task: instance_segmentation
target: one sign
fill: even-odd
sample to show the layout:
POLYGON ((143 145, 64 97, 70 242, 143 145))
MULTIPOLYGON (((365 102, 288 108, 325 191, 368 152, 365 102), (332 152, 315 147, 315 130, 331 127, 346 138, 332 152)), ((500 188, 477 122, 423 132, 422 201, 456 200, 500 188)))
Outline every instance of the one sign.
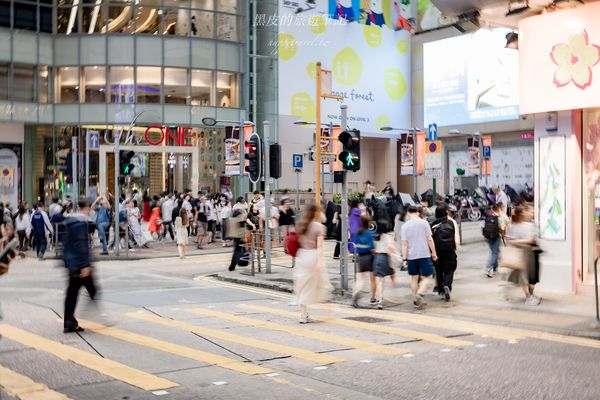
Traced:
MULTIPOLYGON (((482 138, 483 150, 483 157, 482 168, 483 166, 482 176, 491 176, 492 164, 492 137, 488 135, 482 138)), ((521 170, 525 172, 525 169, 521 170)))
POLYGON ((428 141, 436 141, 438 138, 438 128, 436 123, 431 123, 433 124, 429 124, 428 131, 428 137, 427 135, 428 141))
POLYGON ((303 155, 301 154, 293 154, 293 168, 296 169, 303 169, 303 155))
POLYGON ((483 146, 483 158, 484 160, 488 160, 491 159, 491 147, 489 146, 483 146))
POLYGON ((240 174, 241 148, 245 144, 240 141, 240 127, 227 127, 225 133, 225 176, 235 176, 240 174))
POLYGON ((423 131, 416 134, 416 146, 415 151, 416 161, 415 159, 416 165, 416 175, 423 175, 425 171, 425 161, 424 161, 426 142, 426 135, 423 131))
POLYGON ((400 175, 413 175, 414 171, 414 154, 413 135, 403 134, 401 136, 401 156, 400 154, 401 162, 401 168, 400 175))
POLYGON ((442 178, 442 142, 438 140, 436 141, 432 141, 427 143, 425 147, 425 176, 428 178, 442 178))
POLYGON ((321 71, 321 94, 324 95, 331 95, 332 91, 332 73, 329 71, 321 71))
POLYGON ((97 131, 88 131, 89 138, 88 139, 88 145, 90 150, 99 150, 100 143, 99 132, 97 131))
POLYGON ((324 162, 333 162, 337 160, 337 157, 334 155, 322 155, 321 157, 321 161, 324 162))

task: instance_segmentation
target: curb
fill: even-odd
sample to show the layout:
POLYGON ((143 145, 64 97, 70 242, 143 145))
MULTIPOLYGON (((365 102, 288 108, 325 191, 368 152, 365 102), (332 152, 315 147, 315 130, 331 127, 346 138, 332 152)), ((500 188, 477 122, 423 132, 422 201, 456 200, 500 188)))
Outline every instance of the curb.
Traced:
POLYGON ((293 293, 293 287, 287 284, 278 282, 267 282, 260 280, 254 279, 250 276, 246 277, 247 276, 233 276, 226 274, 218 273, 220 274, 212 275, 221 281, 233 283, 243 285, 267 289, 273 290, 286 293, 293 293))

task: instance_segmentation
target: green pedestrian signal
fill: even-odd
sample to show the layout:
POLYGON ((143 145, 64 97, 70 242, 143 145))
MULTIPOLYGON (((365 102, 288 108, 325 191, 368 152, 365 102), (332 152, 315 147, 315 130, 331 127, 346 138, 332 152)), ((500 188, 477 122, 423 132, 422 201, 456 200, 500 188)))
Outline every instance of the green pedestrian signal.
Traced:
POLYGON ((343 169, 355 172, 360 169, 360 131, 355 129, 343 131, 339 134, 338 139, 342 144, 343 150, 338 155, 338 160, 342 162, 343 169))

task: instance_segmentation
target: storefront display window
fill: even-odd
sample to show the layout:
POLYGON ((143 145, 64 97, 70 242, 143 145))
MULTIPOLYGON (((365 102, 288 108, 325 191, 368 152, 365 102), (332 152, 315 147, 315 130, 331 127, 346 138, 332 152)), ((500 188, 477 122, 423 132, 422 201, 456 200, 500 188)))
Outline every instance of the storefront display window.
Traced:
POLYGON ((237 85, 236 74, 231 73, 219 72, 217 75, 217 107, 237 107, 237 100, 236 96, 237 90, 237 85))
POLYGON ((211 71, 197 70, 192 70, 191 93, 191 104, 195 106, 208 106, 214 104, 211 100, 212 77, 213 75, 211 71))
POLYGON ((106 100, 106 77, 105 75, 106 71, 105 67, 94 66, 90 67, 84 67, 84 80, 85 86, 84 85, 85 94, 84 101, 87 103, 104 103, 106 100))
POLYGON ((584 176, 582 197, 583 221, 583 276, 580 278, 584 281, 593 281, 593 265, 596 258, 600 256, 600 109, 590 109, 583 112, 583 172, 584 176))
POLYGON ((13 84, 14 88, 13 93, 13 99, 19 101, 30 102, 34 102, 35 70, 35 66, 30 65, 13 64, 13 84))
POLYGON ((161 103, 161 67, 137 67, 137 103, 161 103))
POLYGON ((111 93, 110 102, 118 104, 129 104, 135 102, 134 77, 134 71, 132 67, 111 67, 109 77, 111 93))
POLYGON ((165 103, 186 104, 189 97, 188 92, 188 84, 187 69, 177 68, 165 68, 164 73, 164 79, 165 103))
POLYGON ((57 81, 57 103, 77 103, 79 100, 79 68, 75 67, 62 67, 58 68, 57 81))

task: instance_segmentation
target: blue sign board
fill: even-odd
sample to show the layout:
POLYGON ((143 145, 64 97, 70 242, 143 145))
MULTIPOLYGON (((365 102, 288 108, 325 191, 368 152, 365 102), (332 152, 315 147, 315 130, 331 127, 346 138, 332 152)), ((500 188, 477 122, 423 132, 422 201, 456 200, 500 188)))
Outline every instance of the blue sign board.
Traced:
POLYGON ((433 123, 429 125, 427 134, 428 140, 429 141, 436 141, 438 138, 438 128, 436 123, 433 123))
POLYGON ((486 160, 490 160, 491 158, 491 146, 483 146, 483 158, 486 160))
POLYGON ((296 169, 302 169, 303 167, 303 154, 293 154, 293 168, 296 169))
POLYGON ((100 140, 99 136, 99 132, 95 131, 88 131, 89 138, 88 139, 88 145, 90 150, 99 150, 100 140))

